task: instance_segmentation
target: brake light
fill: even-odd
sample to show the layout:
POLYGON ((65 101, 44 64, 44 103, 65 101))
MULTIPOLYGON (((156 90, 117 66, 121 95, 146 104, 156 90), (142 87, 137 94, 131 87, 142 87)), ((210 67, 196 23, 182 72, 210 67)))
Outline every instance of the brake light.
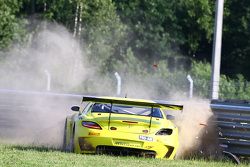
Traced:
POLYGON ((173 131, 172 129, 161 129, 155 134, 158 135, 171 135, 173 131))
POLYGON ((82 124, 82 126, 93 129, 97 129, 101 130, 102 129, 101 126, 94 122, 87 121, 83 121, 82 124))

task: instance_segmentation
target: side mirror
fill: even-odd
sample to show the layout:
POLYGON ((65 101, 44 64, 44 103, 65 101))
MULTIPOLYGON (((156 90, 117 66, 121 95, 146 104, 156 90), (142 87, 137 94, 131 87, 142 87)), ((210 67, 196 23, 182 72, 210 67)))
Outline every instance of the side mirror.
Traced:
POLYGON ((170 120, 174 120, 176 118, 172 115, 167 115, 167 119, 170 120))
POLYGON ((80 107, 78 106, 72 106, 71 109, 73 111, 79 112, 80 111, 80 107))

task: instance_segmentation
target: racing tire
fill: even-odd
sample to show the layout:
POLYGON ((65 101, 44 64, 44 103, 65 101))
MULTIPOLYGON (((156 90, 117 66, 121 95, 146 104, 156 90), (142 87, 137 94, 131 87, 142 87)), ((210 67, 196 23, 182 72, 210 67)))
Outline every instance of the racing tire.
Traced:
POLYGON ((70 135, 70 140, 68 145, 67 142, 67 120, 66 118, 64 130, 63 141, 62 150, 66 152, 74 152, 74 132, 75 134, 74 129, 76 128, 73 128, 73 131, 71 137, 70 135))
POLYGON ((75 128, 75 126, 74 124, 72 134, 70 138, 70 141, 68 147, 68 151, 70 152, 74 152, 75 149, 74 148, 75 145, 74 144, 75 128))
POLYGON ((66 139, 67 133, 66 135, 67 131, 67 120, 66 118, 65 123, 63 135, 63 139, 62 150, 63 151, 67 152, 67 146, 66 139))

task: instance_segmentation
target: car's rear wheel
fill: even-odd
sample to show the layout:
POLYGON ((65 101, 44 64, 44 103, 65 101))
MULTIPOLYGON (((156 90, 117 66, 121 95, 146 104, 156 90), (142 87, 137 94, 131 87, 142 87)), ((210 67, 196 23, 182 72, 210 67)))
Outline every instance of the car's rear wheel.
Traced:
POLYGON ((66 118, 65 123, 63 135, 63 140, 62 149, 63 151, 67 151, 66 148, 66 144, 67 146, 66 142, 66 138, 67 134, 66 135, 67 131, 67 120, 66 118))
POLYGON ((72 135, 71 133, 70 136, 69 143, 67 143, 67 118, 65 122, 64 132, 63 141, 62 150, 66 152, 74 152, 74 142, 75 128, 73 127, 72 135))
POLYGON ((72 134, 70 135, 70 139, 68 149, 69 152, 74 152, 74 144, 75 130, 75 124, 73 127, 72 134))

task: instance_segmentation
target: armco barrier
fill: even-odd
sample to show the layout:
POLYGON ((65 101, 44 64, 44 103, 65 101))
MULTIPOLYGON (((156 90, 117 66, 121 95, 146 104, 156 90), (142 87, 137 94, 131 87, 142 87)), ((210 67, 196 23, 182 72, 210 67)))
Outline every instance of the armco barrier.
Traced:
POLYGON ((211 107, 217 119, 216 123, 217 123, 218 128, 219 132, 219 137, 220 145, 224 150, 232 153, 238 156, 246 157, 250 158, 250 103, 247 101, 212 101, 211 103, 211 107))

